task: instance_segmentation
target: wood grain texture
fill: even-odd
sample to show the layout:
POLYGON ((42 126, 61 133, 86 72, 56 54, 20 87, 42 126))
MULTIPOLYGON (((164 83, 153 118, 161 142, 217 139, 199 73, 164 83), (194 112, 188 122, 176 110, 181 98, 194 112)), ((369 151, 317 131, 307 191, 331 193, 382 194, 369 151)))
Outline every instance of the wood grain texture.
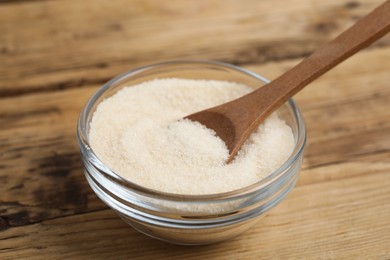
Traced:
MULTIPOLYGON (((33 92, 82 87, 87 84, 102 83, 123 71, 144 64, 173 59, 215 59, 237 64, 258 63, 306 56, 319 46, 339 33, 376 6, 381 1, 375 0, 368 0, 361 3, 333 0, 328 2, 291 0, 287 9, 283 1, 267 1, 245 0, 239 4, 234 1, 200 1, 191 5, 185 1, 175 0, 168 5, 158 0, 115 1, 99 0, 84 0, 82 4, 79 0, 26 2, 15 5, 0 5, 0 32, 9 32, 0 34, 0 59, 3 66, 0 67, 0 96, 7 96, 33 92)), ((379 41, 376 46, 390 45, 390 38, 379 41)))
MULTIPOLYGON (((0 234, 2 257, 8 256, 37 259, 48 257, 55 258, 122 259, 127 257, 134 259, 199 259, 199 257, 218 259, 311 258, 327 259, 332 258, 387 258, 390 239, 390 220, 387 216, 390 212, 388 183, 383 182, 383 177, 390 171, 390 162, 385 163, 374 174, 370 168, 376 164, 369 156, 357 158, 353 161, 339 165, 337 169, 350 169, 353 164, 358 167, 364 165, 359 178, 354 177, 338 179, 330 179, 315 183, 300 185, 290 194, 287 200, 271 211, 261 223, 243 235, 220 244, 198 247, 187 247, 171 245, 149 238, 127 227, 111 210, 107 210, 44 221, 40 223, 23 227, 12 228, 0 234)), ((306 170, 302 171, 303 176, 315 175, 334 170, 330 165, 320 169, 306 170)), ((385 153, 380 157, 389 159, 390 153, 385 153)))
POLYGON ((175 0, 169 6, 160 1, 114 1, 38 0, 40 1, 0 2, 0 259, 61 259, 65 258, 80 259, 200 259, 303 259, 354 259, 359 258, 390 259, 390 87, 390 40, 388 36, 369 49, 350 59, 312 84, 295 97, 304 115, 308 132, 308 142, 299 183, 287 199, 270 212, 259 225, 239 237, 224 243, 200 247, 185 247, 170 245, 141 235, 126 225, 94 195, 83 176, 76 138, 76 121, 81 108, 92 93, 108 79, 122 72, 140 65, 168 59, 193 58, 217 59, 242 65, 271 79, 276 77, 299 62, 301 58, 382 2, 377 0, 357 1, 294 1, 288 5, 283 1, 200 1, 192 3, 175 0))

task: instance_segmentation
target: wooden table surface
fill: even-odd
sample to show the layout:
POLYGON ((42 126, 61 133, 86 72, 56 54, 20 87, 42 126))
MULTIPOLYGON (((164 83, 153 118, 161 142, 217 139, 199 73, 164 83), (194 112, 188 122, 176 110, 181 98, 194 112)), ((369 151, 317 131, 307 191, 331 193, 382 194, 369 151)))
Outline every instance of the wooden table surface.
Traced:
POLYGON ((223 61, 245 67, 272 79, 290 68, 322 44, 336 35, 379 4, 381 0, 281 0, 263 1, 253 0, 231 1, 87 0, 0 0, 0 259, 261 259, 265 258, 328 259, 390 259, 390 36, 386 37, 334 69, 297 95, 296 100, 306 120, 308 135, 308 142, 299 182, 293 192, 255 227, 237 238, 218 244, 194 247, 172 245, 149 238, 135 231, 123 222, 93 194, 83 175, 76 135, 76 121, 80 110, 92 93, 112 77, 138 66, 173 59, 206 59, 223 61))

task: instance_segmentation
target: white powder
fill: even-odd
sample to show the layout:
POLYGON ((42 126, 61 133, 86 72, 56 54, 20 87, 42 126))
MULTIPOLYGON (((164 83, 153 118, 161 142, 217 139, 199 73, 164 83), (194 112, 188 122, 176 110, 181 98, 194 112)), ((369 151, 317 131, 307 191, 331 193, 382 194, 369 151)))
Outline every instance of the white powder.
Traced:
POLYGON ((291 128, 274 113, 251 136, 230 164, 225 163, 229 153, 223 141, 214 135, 214 132, 195 122, 180 119, 191 113, 223 103, 243 95, 251 91, 249 87, 235 83, 223 81, 172 79, 158 79, 130 87, 126 87, 102 102, 95 112, 91 123, 90 140, 91 147, 100 159, 115 172, 130 181, 149 188, 166 192, 182 194, 210 194, 231 191, 256 183, 271 173, 283 164, 291 154, 294 146, 294 139, 291 128))

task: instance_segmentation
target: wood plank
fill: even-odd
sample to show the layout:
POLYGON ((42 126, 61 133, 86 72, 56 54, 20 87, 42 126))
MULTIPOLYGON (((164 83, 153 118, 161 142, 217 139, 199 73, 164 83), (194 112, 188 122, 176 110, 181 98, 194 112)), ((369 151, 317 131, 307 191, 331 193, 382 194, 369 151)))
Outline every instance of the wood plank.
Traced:
MULTIPOLYGON (((121 72, 143 64, 172 59, 215 59, 237 64, 260 63, 290 59, 306 56, 321 44, 352 24, 357 19, 371 10, 383 1, 377 0, 367 0, 361 3, 348 0, 312 1, 289 1, 289 8, 284 8, 285 1, 265 1, 247 0, 239 2, 233 1, 200 1, 195 4, 190 4, 185 1, 173 0, 169 5, 157 0, 137 0, 130 3, 125 0, 112 1, 106 0, 84 0, 82 4, 78 0, 22 2, 17 5, 7 4, 0 5, 0 85, 0 96, 11 96, 26 93, 82 87, 89 84, 100 84, 121 72)), ((390 46, 390 37, 385 37, 375 46, 390 46)))
POLYGON ((24 225, 52 217, 73 214, 90 210, 106 208, 91 192, 83 175, 76 138, 76 121, 81 108, 96 87, 85 88, 85 89, 69 91, 53 94, 46 94, 27 96, 0 101, 0 123, 2 127, 0 131, 0 177, 3 184, 0 188, 0 216, 4 221, 0 228, 4 229, 13 226, 24 225))
MULTIPOLYGON (((9 229, 0 233, 0 259, 22 258, 39 259, 45 257, 56 258, 78 258, 99 259, 110 258, 155 259, 197 259, 202 258, 217 259, 298 259, 315 257, 321 259, 352 259, 362 257, 369 259, 386 259, 390 254, 390 206, 388 202, 390 198, 390 152, 380 154, 385 159, 378 168, 372 156, 363 156, 337 166, 338 172, 333 175, 334 179, 300 185, 280 204, 275 208, 256 226, 239 237, 222 243, 200 247, 184 247, 167 244, 147 237, 130 228, 115 215, 113 211, 107 210, 44 221, 37 224, 9 229), (344 179, 336 176, 340 171, 351 172, 360 167, 360 174, 344 179)), ((331 165, 302 171, 302 180, 309 179, 321 173, 333 172, 336 168, 331 165)))
MULTIPOLYGON (((78 114, 88 98, 99 86, 90 85, 79 89, 71 89, 48 93, 41 93, 0 99, 0 180, 2 184, 0 188, 0 230, 40 222, 46 219, 99 210, 106 208, 90 190, 83 176, 75 133, 78 114)), ((390 150, 390 93, 386 85, 389 81, 389 75, 384 71, 386 66, 379 68, 375 66, 360 67, 363 61, 367 61, 371 64, 389 62, 389 47, 364 52, 317 81, 297 96, 298 103, 301 104, 308 130, 308 143, 303 168, 308 169, 325 165, 334 164, 333 172, 320 172, 301 183, 303 184, 325 181, 329 178, 334 179, 348 178, 354 174, 370 174, 370 171, 357 171, 361 165, 355 163, 344 170, 352 172, 343 174, 343 168, 339 169, 336 163, 347 163, 366 154, 385 153, 390 150), (333 99, 328 99, 322 89, 334 83, 334 77, 342 83, 328 91, 333 99), (356 69, 357 73, 355 78, 349 78, 356 69)), ((272 63, 251 67, 256 71, 264 71, 272 75, 277 75, 281 69, 291 65, 291 60, 278 64, 272 63)), ((377 157, 387 164, 389 157, 377 157)), ((375 163, 374 171, 383 166, 375 163)))

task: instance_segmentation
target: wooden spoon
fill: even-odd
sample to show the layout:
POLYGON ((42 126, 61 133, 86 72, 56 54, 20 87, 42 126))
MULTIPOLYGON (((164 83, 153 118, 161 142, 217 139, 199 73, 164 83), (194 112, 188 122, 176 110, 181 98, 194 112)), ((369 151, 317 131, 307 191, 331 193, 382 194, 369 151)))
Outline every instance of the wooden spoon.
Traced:
POLYGON ((248 137, 259 125, 262 121, 291 97, 304 87, 341 62, 385 35, 390 29, 390 0, 384 3, 333 40, 316 51, 300 63, 270 83, 244 96, 224 104, 189 115, 185 118, 198 122, 215 131, 217 135, 225 142, 230 153, 227 163, 232 160, 248 137))

